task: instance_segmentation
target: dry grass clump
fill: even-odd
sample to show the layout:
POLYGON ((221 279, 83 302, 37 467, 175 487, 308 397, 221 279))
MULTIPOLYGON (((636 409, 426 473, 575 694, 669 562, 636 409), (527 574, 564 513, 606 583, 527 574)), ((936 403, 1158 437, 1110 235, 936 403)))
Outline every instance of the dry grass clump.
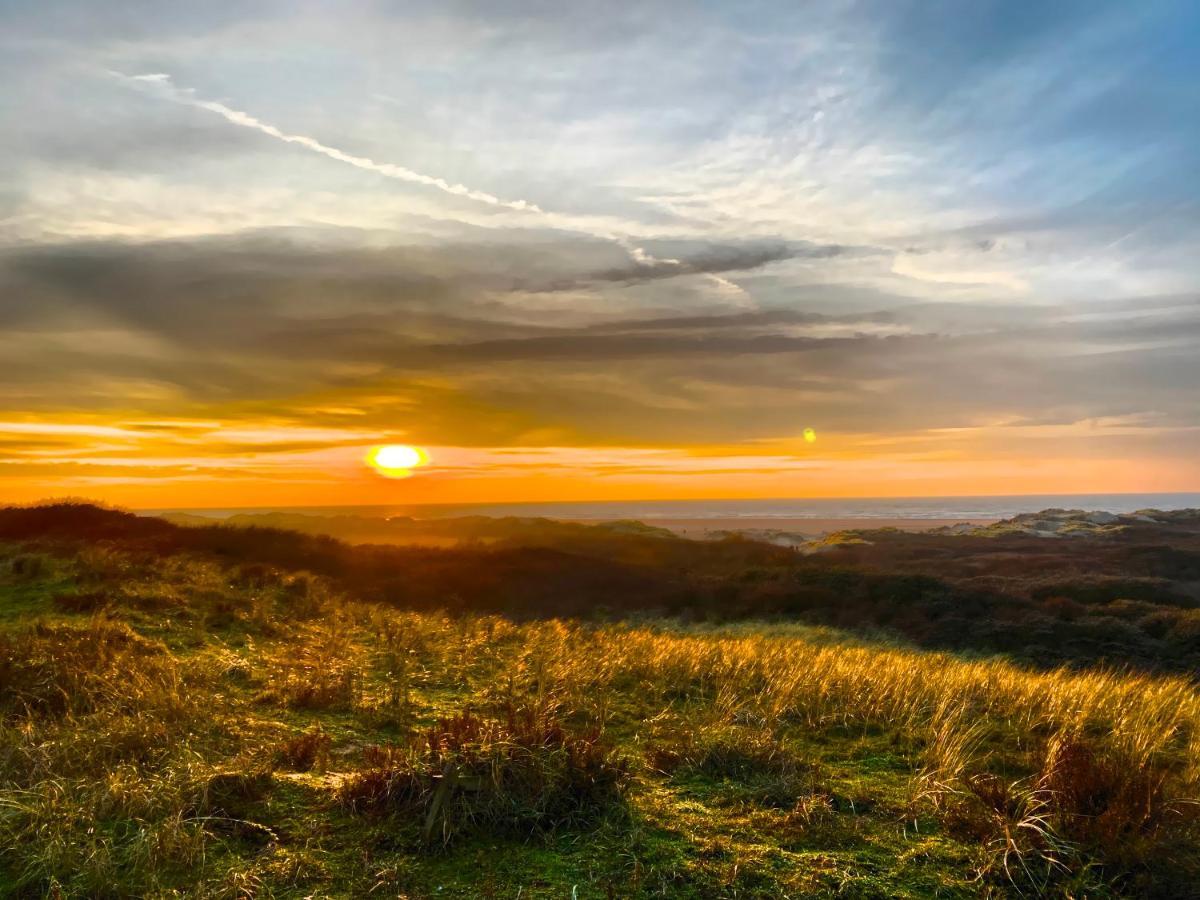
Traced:
POLYGON ((134 710, 147 705, 147 700, 168 701, 177 696, 180 674, 175 660, 161 644, 138 635, 126 625, 97 618, 85 626, 63 625, 38 625, 23 631, 0 634, 0 713, 5 715, 28 714, 86 714, 102 707, 134 710))
POLYGON ((8 569, 12 576, 19 580, 23 579, 30 580, 35 579, 42 575, 49 567, 47 558, 41 554, 20 554, 12 557, 8 562, 8 569))
POLYGON ((95 613, 103 610, 112 604, 113 598, 107 591, 84 591, 82 592, 69 592, 56 595, 53 601, 56 608, 69 613, 95 613))
POLYGON ((210 702, 213 681, 200 665, 180 659, 162 643, 139 634, 124 623, 99 615, 80 621, 41 623, 0 632, 0 894, 22 896, 145 896, 178 882, 180 872, 203 862, 207 840, 202 824, 188 813, 202 751, 231 752, 236 744, 210 702))
POLYGON ((189 820, 201 823, 205 829, 215 834, 248 842, 256 845, 275 841, 278 837, 271 828, 255 820, 256 805, 265 798, 273 782, 271 774, 265 771, 218 771, 202 779, 186 812, 189 820))
POLYGON ((334 669, 308 668, 290 673, 280 682, 259 696, 261 700, 277 702, 292 709, 303 710, 354 709, 360 695, 360 675, 356 669, 339 667, 334 669))
POLYGON ((274 658, 268 672, 268 684, 256 699, 298 710, 351 710, 360 705, 363 695, 363 674, 359 662, 359 648, 351 635, 348 624, 334 616, 330 621, 296 630, 292 641, 285 650, 274 658))
POLYGON ((620 803, 628 768, 596 730, 578 732, 567 729, 553 706, 521 705, 504 709, 503 718, 484 718, 469 710, 442 720, 408 744, 367 748, 363 768, 346 780, 340 791, 340 800, 354 810, 395 813, 419 817, 423 839, 449 843, 460 834, 473 830, 530 833, 589 824, 620 803))
POLYGON ((1154 885, 1196 882, 1200 875, 1200 783, 1191 760, 1161 752, 1138 758, 1104 737, 1063 730, 1033 744, 1025 753, 1001 762, 985 751, 985 729, 946 722, 935 732, 929 750, 930 765, 916 778, 916 799, 928 804, 951 830, 981 843, 980 877, 999 875, 1018 887, 1046 891, 1053 883, 1098 877, 1100 883, 1117 881, 1144 895, 1155 895, 1154 885), (1027 774, 1013 775, 1014 764, 1027 774))
POLYGON ((307 730, 282 742, 277 749, 275 755, 275 762, 298 772, 308 772, 315 768, 324 769, 328 762, 328 754, 333 740, 318 723, 307 730))
POLYGON ((202 824, 184 814, 187 803, 186 782, 183 778, 151 776, 131 766, 121 766, 87 779, 47 780, 25 790, 5 790, 0 796, 0 849, 8 880, 3 885, 6 896, 68 896, 91 897, 148 896, 178 880, 180 873, 203 862, 207 840, 202 824))
POLYGON ((95 619, 86 626, 43 626, 0 637, 0 823, 0 859, 9 882, 4 887, 17 895, 87 896, 146 895, 204 857, 204 829, 185 814, 197 747, 221 725, 189 699, 189 687, 200 688, 203 682, 190 681, 177 660, 160 645, 113 623, 95 619))

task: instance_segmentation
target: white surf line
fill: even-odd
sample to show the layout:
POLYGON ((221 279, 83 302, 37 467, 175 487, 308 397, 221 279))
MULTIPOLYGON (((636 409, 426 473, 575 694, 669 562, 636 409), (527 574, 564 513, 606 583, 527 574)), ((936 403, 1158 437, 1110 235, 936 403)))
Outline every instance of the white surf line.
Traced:
MULTIPOLYGON (((337 161, 393 179, 432 187, 455 196, 544 218, 554 227, 561 228, 570 217, 546 211, 526 200, 504 200, 490 193, 451 183, 442 178, 421 173, 399 165, 352 154, 323 143, 309 136, 289 133, 248 113, 234 109, 222 103, 197 97, 193 89, 176 86, 167 72, 130 75, 110 70, 109 74, 140 89, 171 101, 217 114, 233 125, 251 129, 281 141, 299 146, 337 161)), ((657 258, 624 235, 575 226, 568 229, 615 242, 637 263, 649 267, 657 265, 682 266, 678 259, 657 258)))

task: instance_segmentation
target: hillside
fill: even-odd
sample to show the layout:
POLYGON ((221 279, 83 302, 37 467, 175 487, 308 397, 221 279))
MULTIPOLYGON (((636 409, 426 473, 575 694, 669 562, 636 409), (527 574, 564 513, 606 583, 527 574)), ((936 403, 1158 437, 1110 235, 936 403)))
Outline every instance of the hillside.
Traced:
POLYGON ((848 629, 867 636, 882 634, 927 648, 996 654, 1044 667, 1106 663, 1154 671, 1194 672, 1200 668, 1200 513, 1194 511, 1127 517, 1099 528, 1071 527, 1071 538, 1048 538, 1029 533, 1022 522, 1002 523, 970 534, 910 533, 891 530, 844 532, 799 550, 736 537, 718 541, 690 541, 660 530, 556 523, 545 520, 452 520, 437 525, 448 546, 347 544, 320 533, 301 534, 277 528, 219 526, 189 527, 80 504, 0 510, 0 539, 46 545, 109 542, 147 558, 194 553, 225 565, 303 570, 322 576, 351 597, 416 610, 465 610, 524 618, 563 616, 610 619, 649 614, 709 622, 769 619, 848 629))
MULTIPOLYGON (((404 552, 399 548, 358 548, 282 532, 182 528, 88 507, 0 513, 0 885, 15 896, 53 896, 756 897, 1192 896, 1200 873, 1200 695, 1190 679, 1089 670, 1036 672, 1001 660, 973 660, 864 640, 784 619, 694 622, 641 616, 637 622, 528 615, 518 620, 467 607, 478 598, 460 594, 451 613, 424 595, 406 607, 379 586, 383 571, 439 561, 437 576, 412 574, 426 592, 461 567, 503 566, 478 591, 515 582, 548 590, 547 571, 581 566, 584 597, 614 589, 597 578, 640 578, 626 595, 639 601, 691 583, 671 567, 695 551, 689 541, 654 547, 671 565, 652 566, 623 544, 586 557, 576 547, 404 552)), ((810 572, 811 558, 777 558, 778 549, 732 542, 695 570, 720 584, 756 583, 758 569, 810 572)), ((865 545, 911 560, 902 536, 876 536, 865 545)))

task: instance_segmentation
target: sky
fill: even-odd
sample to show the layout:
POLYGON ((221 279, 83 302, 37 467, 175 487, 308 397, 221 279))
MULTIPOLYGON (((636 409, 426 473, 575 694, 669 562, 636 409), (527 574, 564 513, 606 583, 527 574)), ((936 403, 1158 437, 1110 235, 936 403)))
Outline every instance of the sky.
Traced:
POLYGON ((1199 490, 1200 474, 1200 3, 1180 2, 879 0, 810 2, 204 2, 0 2, 0 500, 79 496, 135 507, 752 497, 882 496, 1199 490), (430 462, 406 479, 384 479, 363 462, 369 448, 397 442, 426 448, 430 462))

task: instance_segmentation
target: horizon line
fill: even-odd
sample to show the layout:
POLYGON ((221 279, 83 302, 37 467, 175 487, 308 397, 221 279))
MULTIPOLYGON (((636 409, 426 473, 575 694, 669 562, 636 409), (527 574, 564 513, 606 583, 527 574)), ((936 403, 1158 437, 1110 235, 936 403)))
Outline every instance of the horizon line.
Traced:
MULTIPOLYGON (((166 512, 180 510, 250 510, 273 509, 361 509, 409 507, 542 506, 627 504, 644 503, 736 503, 771 502, 880 501, 926 500, 1013 499, 1044 497, 1116 497, 1200 495, 1200 489, 1186 490, 1063 492, 1043 493, 868 495, 850 495, 807 497, 791 496, 769 497, 634 498, 622 499, 506 500, 443 502, 378 503, 258 505, 237 506, 229 505, 195 506, 174 505, 162 506, 126 506, 96 500, 99 504, 143 512, 166 512)), ((30 505, 53 502, 55 498, 48 498, 30 505)), ((60 498, 64 500, 87 500, 87 498, 60 498)))

